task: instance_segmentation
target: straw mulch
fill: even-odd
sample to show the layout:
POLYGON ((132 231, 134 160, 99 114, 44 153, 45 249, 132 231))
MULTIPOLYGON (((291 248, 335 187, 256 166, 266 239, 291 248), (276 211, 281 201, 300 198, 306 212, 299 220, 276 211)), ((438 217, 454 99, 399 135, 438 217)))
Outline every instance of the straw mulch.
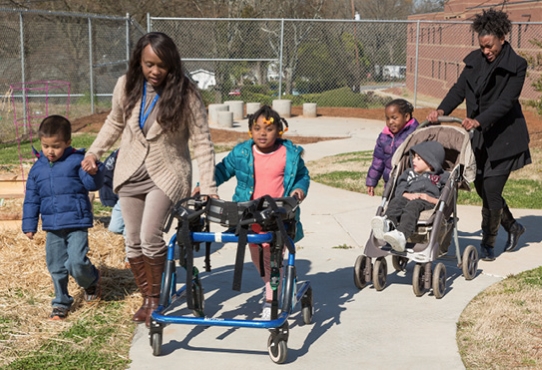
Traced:
POLYGON ((112 301, 121 302, 126 319, 117 330, 128 344, 134 328, 130 321, 131 316, 140 305, 141 300, 130 270, 125 267, 125 253, 123 236, 110 233, 101 223, 96 222, 95 227, 89 230, 90 260, 101 270, 102 301, 94 304, 83 302, 83 290, 70 278, 69 291, 75 300, 68 319, 62 322, 48 320, 51 309, 51 301, 54 296, 53 285, 45 263, 45 241, 46 233, 42 231, 38 232, 33 240, 29 240, 21 231, 16 229, 0 228, 0 319, 0 366, 8 364, 21 356, 37 349, 49 340, 56 340, 59 333, 68 329, 75 322, 100 310, 104 311, 112 301))

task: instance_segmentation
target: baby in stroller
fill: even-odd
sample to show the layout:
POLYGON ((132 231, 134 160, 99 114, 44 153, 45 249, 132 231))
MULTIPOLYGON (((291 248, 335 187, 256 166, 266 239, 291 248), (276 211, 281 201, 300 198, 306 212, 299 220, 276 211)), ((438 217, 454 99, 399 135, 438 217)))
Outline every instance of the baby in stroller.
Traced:
POLYGON ((441 193, 449 177, 449 173, 443 170, 443 165, 445 158, 445 150, 439 142, 433 141, 428 141, 417 144, 410 149, 410 162, 411 166, 404 171, 397 180, 395 195, 390 201, 384 216, 375 216, 371 222, 374 237, 388 243, 397 252, 405 251, 407 240, 415 231, 421 212, 431 209, 437 204, 441 193))
POLYGON ((440 194, 450 175, 448 172, 443 171, 442 165, 445 157, 444 148, 441 144, 435 141, 427 141, 416 145, 410 149, 410 159, 411 167, 407 168, 398 178, 394 198, 390 202, 383 216, 374 216, 371 222, 374 237, 387 242, 395 250, 402 253, 405 249, 407 240, 416 229, 416 225, 421 213, 425 210, 432 209, 438 202, 440 194))

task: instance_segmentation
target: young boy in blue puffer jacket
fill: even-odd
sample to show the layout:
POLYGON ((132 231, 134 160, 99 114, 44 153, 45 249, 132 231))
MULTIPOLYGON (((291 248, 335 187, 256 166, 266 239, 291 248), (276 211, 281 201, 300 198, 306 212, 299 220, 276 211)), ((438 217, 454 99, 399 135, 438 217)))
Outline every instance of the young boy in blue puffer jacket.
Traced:
POLYGON ((51 320, 61 320, 66 318, 74 299, 68 294, 68 282, 70 274, 80 286, 84 288, 84 299, 89 302, 100 300, 99 271, 87 257, 88 249, 88 228, 93 227, 93 214, 88 192, 97 190, 103 185, 103 164, 99 165, 98 172, 94 175, 90 175, 81 168, 81 162, 84 157, 84 150, 77 150, 71 147, 71 124, 65 117, 53 115, 42 120, 38 132, 42 149, 29 173, 26 185, 26 192, 23 207, 22 231, 32 240, 37 231, 39 216, 41 215, 43 230, 47 231, 46 242, 46 263, 54 284, 55 296, 52 302, 51 320))

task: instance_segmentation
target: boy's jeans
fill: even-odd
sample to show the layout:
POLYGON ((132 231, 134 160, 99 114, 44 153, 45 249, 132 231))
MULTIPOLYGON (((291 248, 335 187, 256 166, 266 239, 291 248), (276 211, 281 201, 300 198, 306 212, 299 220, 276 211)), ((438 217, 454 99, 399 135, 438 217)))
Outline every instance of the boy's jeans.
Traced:
POLYGON ((87 288, 97 283, 98 275, 98 271, 87 257, 88 249, 88 233, 87 229, 62 229, 64 230, 48 231, 46 239, 46 262, 53 281, 55 293, 55 297, 52 301, 52 306, 57 307, 69 308, 73 302, 73 298, 68 294, 68 285, 69 275, 71 275, 80 287, 87 288))

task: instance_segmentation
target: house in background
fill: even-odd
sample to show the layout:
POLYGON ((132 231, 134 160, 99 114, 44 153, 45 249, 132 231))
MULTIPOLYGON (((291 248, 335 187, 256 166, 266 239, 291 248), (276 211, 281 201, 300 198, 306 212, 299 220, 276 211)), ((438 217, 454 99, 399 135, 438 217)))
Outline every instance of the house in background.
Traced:
POLYGON ((199 89, 204 90, 208 89, 208 88, 216 85, 215 75, 214 72, 202 69, 199 69, 189 73, 192 79, 195 83, 197 83, 199 89))
POLYGON ((542 41, 542 24, 527 24, 527 22, 542 22, 542 0, 523 1, 448 0, 441 12, 412 15, 408 19, 412 21, 420 20, 418 33, 418 23, 409 23, 407 33, 407 73, 406 84, 408 89, 413 91, 417 72, 417 93, 442 99, 456 81, 464 66, 463 59, 469 52, 479 48, 477 36, 470 27, 474 15, 493 7, 506 11, 513 23, 512 30, 507 39, 517 53, 526 58, 529 63, 526 81, 523 88, 521 98, 526 99, 534 99, 539 97, 541 93, 536 91, 531 85, 540 78, 542 67, 542 49, 532 42, 538 40, 542 41), (416 43, 418 39, 418 63, 416 67, 416 43))

